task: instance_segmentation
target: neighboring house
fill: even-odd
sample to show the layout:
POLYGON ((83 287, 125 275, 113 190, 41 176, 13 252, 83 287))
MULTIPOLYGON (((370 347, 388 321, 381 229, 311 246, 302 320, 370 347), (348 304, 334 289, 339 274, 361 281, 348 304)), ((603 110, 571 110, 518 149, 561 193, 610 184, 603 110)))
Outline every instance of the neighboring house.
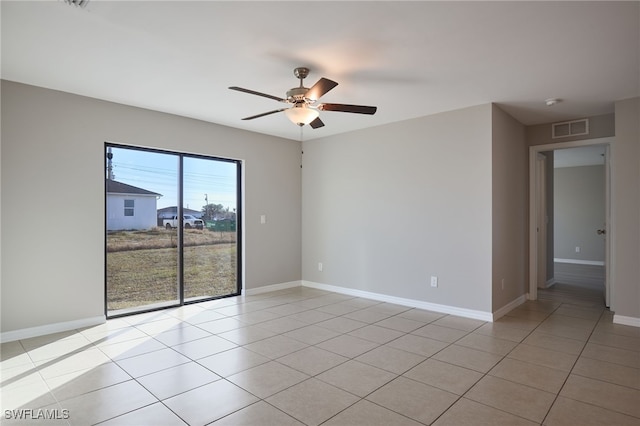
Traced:
POLYGON ((106 184, 107 200, 106 204, 107 208, 107 231, 124 230, 136 230, 149 229, 157 226, 156 216, 157 206, 157 199, 163 195, 154 192, 123 183, 112 180, 107 180, 106 184))

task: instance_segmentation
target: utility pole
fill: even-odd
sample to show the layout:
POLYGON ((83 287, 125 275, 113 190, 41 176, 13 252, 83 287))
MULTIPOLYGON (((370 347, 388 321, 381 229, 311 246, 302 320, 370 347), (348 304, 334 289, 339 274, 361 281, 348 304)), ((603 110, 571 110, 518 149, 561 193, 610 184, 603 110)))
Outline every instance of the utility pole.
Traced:
POLYGON ((108 180, 112 180, 114 179, 113 172, 112 160, 113 156, 112 149, 113 148, 109 147, 107 149, 107 178, 108 180))

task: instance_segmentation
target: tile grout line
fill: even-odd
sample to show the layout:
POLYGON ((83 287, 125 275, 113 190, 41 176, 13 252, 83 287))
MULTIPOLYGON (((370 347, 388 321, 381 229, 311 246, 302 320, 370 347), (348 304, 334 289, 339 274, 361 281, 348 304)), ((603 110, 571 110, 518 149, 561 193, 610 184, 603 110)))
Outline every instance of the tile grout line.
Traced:
MULTIPOLYGON (((381 406, 380 405, 366 399, 367 396, 373 393, 399 377, 400 377, 405 373, 399 374, 393 372, 389 372, 395 375, 394 378, 382 384, 373 390, 363 397, 352 393, 346 390, 339 388, 337 388, 341 390, 353 395, 358 399, 348 406, 333 415, 329 418, 323 421, 322 423, 325 423, 334 417, 358 403, 365 400, 376 405, 381 406)), ((328 370, 327 370, 309 377, 305 379, 301 382, 296 383, 269 396, 269 397, 285 391, 299 384, 309 380, 309 379, 314 378, 330 386, 335 386, 320 379, 316 377, 328 370)), ((376 343, 377 345, 376 347, 362 353, 353 358, 347 357, 345 361, 337 365, 330 368, 334 368, 340 365, 342 365, 350 361, 354 361, 359 362, 354 359, 366 353, 370 352, 380 347, 385 345, 390 342, 380 343, 371 341, 372 343, 376 343)), ((351 332, 373 325, 377 324, 377 322, 373 323, 366 323, 362 326, 345 333, 340 333, 337 337, 345 335, 349 336, 351 332)), ((304 374, 308 374, 304 372, 288 366, 278 361, 278 359, 290 354, 288 354, 275 359, 271 359, 266 362, 275 362, 286 367, 291 368, 304 374)), ((257 397, 262 401, 283 412, 289 416, 296 419, 298 421, 302 422, 302 420, 296 418, 274 406, 264 399, 261 398, 254 394, 251 394, 257 397)), ((416 308, 409 308, 409 309, 402 311, 397 314, 395 314, 380 320, 378 322, 383 321, 386 319, 399 315, 401 313, 406 312, 416 308)), ((306 349, 310 347, 316 347, 317 343, 313 345, 309 345, 305 348, 292 352, 293 353, 299 352, 306 349)), ((391 340, 392 341, 396 340, 405 335, 410 334, 410 332, 403 332, 403 334, 391 340)), ((410 418, 403 414, 395 412, 394 410, 391 410, 388 408, 380 406, 383 408, 387 409, 396 413, 397 414, 402 416, 406 418, 410 418)), ((366 309, 372 306, 368 306, 351 312, 354 312, 366 309)), ((288 337, 283 335, 286 333, 280 333, 275 336, 281 336, 288 337)), ((335 316, 333 317, 336 318, 342 317, 347 314, 335 316)), ((437 320, 437 319, 432 321, 424 324, 426 325, 437 320)), ((250 393, 249 391, 241 387, 239 387, 250 393)), ((412 367, 405 371, 405 372, 410 370, 412 367)), ((315 325, 314 323, 309 325, 315 325)), ((355 335, 350 337, 356 337, 355 335)), ((368 366, 369 364, 364 363, 368 366)), ((309 310, 316 309, 313 308, 309 310)), ((397 329, 393 331, 398 331, 397 329)), ((326 340, 331 340, 330 338, 326 340)), ((322 348, 317 348, 322 350, 322 348)), ((344 355, 336 354, 342 356, 344 355)), ((377 368, 379 367, 371 366, 377 368)), ((382 371, 387 371, 386 369, 382 371)), ((231 383, 235 385, 232 381, 231 383)), ((410 380, 412 379, 406 378, 410 380)), ((374 306, 376 305, 371 305, 374 306)), ((305 327, 300 327, 303 328, 305 327)), ((366 340, 368 339, 363 339, 366 340)), ((306 342, 301 342, 304 343, 306 342)), ((323 342, 318 342, 321 343, 323 342)), ((249 350, 251 349, 246 349, 249 350)), ((425 358, 428 359, 430 358, 425 358)), ((247 370, 242 370, 245 371, 247 370)))
MULTIPOLYGON (((593 333, 599 322, 602 318, 606 309, 605 307, 602 311, 594 325, 589 335, 576 358, 576 359, 572 365, 570 370, 557 393, 552 403, 546 413, 542 423, 544 423, 549 415, 552 409, 570 377, 575 367, 586 347, 593 333)), ((565 302, 561 303, 565 305, 565 302)))
MULTIPOLYGON (((581 375, 573 372, 575 366, 583 355, 587 345, 598 325, 606 313, 609 308, 604 308, 589 335, 575 362, 574 362, 568 375, 554 400, 554 404, 557 399, 560 395, 560 393, 568 381, 571 374, 600 382, 622 387, 636 391, 640 391, 640 389, 633 388, 604 380, 581 375)), ((571 398, 563 397, 584 404, 610 411, 635 418, 640 418, 633 415, 618 411, 611 408, 602 407, 592 403, 571 398)), ((544 419, 549 415, 549 414, 553 405, 553 403, 544 419)), ((584 357, 588 359, 593 359, 588 357, 584 357)), ((606 347, 610 347, 607 344, 606 347)))
MULTIPOLYGON (((483 375, 477 380, 446 410, 440 414, 434 422, 447 413, 452 406, 459 401, 464 398, 474 402, 475 403, 497 410, 510 415, 515 416, 528 421, 532 421, 532 420, 524 417, 484 403, 465 397, 477 384, 487 376, 494 377, 489 374, 498 364, 508 357, 508 355, 520 345, 528 337, 548 318, 561 306, 561 304, 546 315, 544 319, 534 328, 530 330, 526 336, 522 338, 520 342, 505 354, 501 356, 500 361, 496 362, 487 372, 483 373, 479 372, 483 375)), ((479 327, 455 341, 456 342, 477 330, 479 327)), ((522 383, 518 383, 507 379, 502 379, 516 384, 523 385, 522 383)), ((539 389, 524 385, 530 388, 538 390, 539 389)), ((454 341, 451 345, 455 344, 454 341)), ((488 337, 494 337, 493 335, 488 337)), ((476 369, 471 371, 477 371, 476 369)))
MULTIPOLYGON (((449 409, 459 401, 464 398, 487 407, 530 421, 530 419, 527 419, 519 415, 511 413, 495 407, 465 397, 479 382, 489 375, 489 373, 494 367, 507 358, 508 354, 510 353, 536 329, 534 328, 517 345, 506 354, 501 357, 500 361, 496 362, 493 367, 486 372, 471 385, 463 394, 458 397, 455 402, 439 415, 434 421, 434 423, 441 417, 449 411, 449 409)), ((466 335, 455 341, 456 342, 470 334, 471 334, 480 327, 470 332, 466 335)), ((452 342, 448 347, 454 344, 455 342, 452 342)), ((449 365, 455 365, 454 363, 449 365)), ((476 369, 471 371, 477 371, 476 369)), ((549 313, 546 318, 550 315, 549 313)))

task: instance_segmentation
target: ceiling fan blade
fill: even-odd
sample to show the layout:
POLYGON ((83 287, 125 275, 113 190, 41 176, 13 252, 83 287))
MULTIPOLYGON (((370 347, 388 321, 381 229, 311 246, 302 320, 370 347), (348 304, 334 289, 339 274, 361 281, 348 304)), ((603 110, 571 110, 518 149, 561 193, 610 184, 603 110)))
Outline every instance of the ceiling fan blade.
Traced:
POLYGON ((282 109, 274 110, 256 115, 248 117, 242 118, 242 120, 251 120, 257 118, 258 118, 272 114, 284 111, 289 108, 284 108, 282 109))
POLYGON ((305 98, 315 101, 339 84, 334 81, 324 78, 319 79, 305 94, 305 98))
POLYGON ((264 97, 275 100, 281 102, 286 102, 286 100, 282 98, 275 96, 255 91, 235 86, 231 86, 233 87, 229 87, 229 89, 238 91, 246 93, 264 97))
POLYGON ((320 118, 318 117, 311 122, 308 124, 314 129, 316 129, 324 126, 324 124, 320 118))
POLYGON ((318 104, 318 109, 324 111, 332 111, 354 113, 365 114, 372 115, 376 113, 378 107, 372 106, 354 105, 344 104, 324 103, 319 105, 318 104))

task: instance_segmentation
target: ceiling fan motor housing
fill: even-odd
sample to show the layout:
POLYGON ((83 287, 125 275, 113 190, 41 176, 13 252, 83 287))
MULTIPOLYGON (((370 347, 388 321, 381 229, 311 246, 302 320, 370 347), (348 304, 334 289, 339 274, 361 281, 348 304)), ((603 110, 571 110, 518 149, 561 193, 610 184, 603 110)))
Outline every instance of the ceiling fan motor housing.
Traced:
POLYGON ((300 86, 302 87, 298 87, 290 89, 286 94, 287 96, 287 100, 288 100, 293 103, 297 103, 304 102, 305 100, 305 95, 308 91, 310 89, 300 86))
POLYGON ((294 69, 294 74, 296 78, 300 79, 300 83, 299 87, 293 88, 286 92, 287 100, 295 104, 297 104, 305 101, 305 95, 309 89, 303 86, 303 81, 308 75, 310 71, 309 68, 303 67, 299 67, 294 69))

